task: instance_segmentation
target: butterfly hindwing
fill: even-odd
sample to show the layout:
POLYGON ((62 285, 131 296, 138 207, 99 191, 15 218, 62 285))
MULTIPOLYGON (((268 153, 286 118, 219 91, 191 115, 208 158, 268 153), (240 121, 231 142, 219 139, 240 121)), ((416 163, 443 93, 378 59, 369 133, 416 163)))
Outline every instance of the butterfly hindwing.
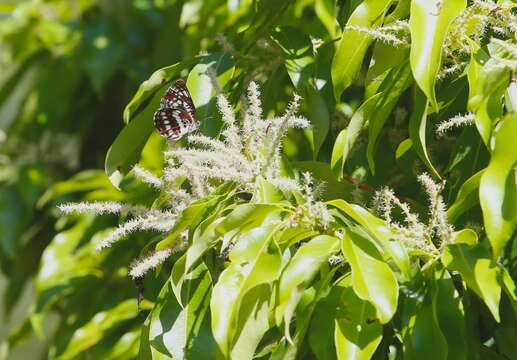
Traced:
POLYGON ((154 115, 154 125, 160 134, 169 140, 176 141, 180 139, 184 135, 197 129, 197 123, 185 109, 179 108, 164 108, 162 107, 157 110, 154 115))

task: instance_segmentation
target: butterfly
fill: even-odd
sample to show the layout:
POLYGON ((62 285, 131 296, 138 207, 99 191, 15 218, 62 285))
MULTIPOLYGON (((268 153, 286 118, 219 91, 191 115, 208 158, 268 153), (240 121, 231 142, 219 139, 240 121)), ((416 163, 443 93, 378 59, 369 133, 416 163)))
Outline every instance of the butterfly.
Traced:
POLYGON ((199 124, 195 117, 196 110, 190 94, 186 86, 186 82, 180 79, 170 86, 160 100, 160 105, 158 109, 154 114, 153 120, 155 127, 162 136, 171 141, 176 141, 180 139, 185 135, 198 129, 199 124))

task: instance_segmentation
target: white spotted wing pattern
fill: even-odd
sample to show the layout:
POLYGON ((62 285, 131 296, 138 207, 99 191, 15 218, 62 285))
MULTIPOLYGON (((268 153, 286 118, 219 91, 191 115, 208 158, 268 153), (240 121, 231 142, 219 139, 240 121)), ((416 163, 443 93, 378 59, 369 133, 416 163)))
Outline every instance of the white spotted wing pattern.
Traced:
POLYGON ((159 108, 154 114, 154 126, 162 136, 171 141, 177 141, 185 135, 194 131, 200 126, 195 117, 195 107, 189 92, 184 81, 180 79, 169 87, 161 99, 159 108))

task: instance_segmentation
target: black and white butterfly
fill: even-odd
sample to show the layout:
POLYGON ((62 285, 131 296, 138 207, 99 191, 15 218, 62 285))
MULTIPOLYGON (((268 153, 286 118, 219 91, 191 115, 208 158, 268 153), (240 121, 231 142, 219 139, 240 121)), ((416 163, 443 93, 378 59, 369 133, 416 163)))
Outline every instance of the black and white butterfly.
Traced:
POLYGON ((161 99, 159 108, 154 114, 153 118, 155 127, 162 136, 171 141, 176 141, 185 135, 198 129, 199 124, 195 117, 196 110, 190 94, 186 86, 186 82, 180 79, 169 87, 161 99))

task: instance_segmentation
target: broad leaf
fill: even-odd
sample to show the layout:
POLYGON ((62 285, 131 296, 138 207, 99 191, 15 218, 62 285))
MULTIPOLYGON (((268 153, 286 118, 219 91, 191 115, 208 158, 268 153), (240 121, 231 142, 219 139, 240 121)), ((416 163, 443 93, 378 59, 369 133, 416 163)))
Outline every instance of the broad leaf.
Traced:
MULTIPOLYGON (((275 316, 277 325, 283 324, 289 324, 292 317, 306 287, 308 287, 318 272, 321 266, 328 261, 329 257, 334 254, 339 250, 339 239, 326 235, 321 235, 314 238, 300 247, 288 264, 281 276, 279 286, 278 304, 275 310, 275 316)), ((286 336, 290 340, 289 326, 285 326, 286 336)))
POLYGON ((352 273, 352 285, 355 292, 360 298, 372 304, 375 308, 377 317, 382 324, 387 323, 393 316, 397 308, 398 292, 398 285, 395 276, 387 264, 383 260, 381 255, 377 249, 370 241, 353 230, 349 228, 345 233, 341 243, 342 251, 351 267, 352 273))
POLYGON ((451 244, 446 246, 442 258, 445 265, 448 269, 459 272, 469 288, 473 290, 485 303, 496 320, 499 322, 499 303, 501 295, 501 287, 499 284, 499 271, 494 261, 487 250, 480 244, 475 246, 471 246, 466 244, 451 244))
POLYGON ((500 255, 510 237, 511 237, 517 226, 517 187, 515 179, 515 172, 514 167, 517 162, 517 151, 515 151, 515 139, 517 139, 517 113, 510 113, 501 122, 499 128, 495 131, 494 138, 494 147, 488 167, 484 171, 481 177, 479 189, 479 196, 487 235, 492 247, 495 256, 500 255))
POLYGON ((376 313, 375 308, 368 302, 358 297, 351 286, 352 282, 350 277, 345 277, 337 286, 342 287, 342 292, 336 313, 334 337, 337 356, 338 360, 366 360, 371 359, 382 338, 382 325, 375 319, 376 313))
POLYGON ((272 282, 276 280, 280 273, 282 257, 278 247, 270 242, 278 225, 267 225, 252 230, 239 236, 230 254, 230 266, 223 271, 214 287, 210 305, 212 313, 212 327, 214 336, 224 357, 239 358, 252 358, 256 348, 262 337, 269 327, 268 317, 272 287, 272 282))
MULTIPOLYGON (((359 73, 366 52, 372 41, 371 37, 365 33, 350 29, 345 29, 341 38, 333 60, 331 70, 335 97, 338 101, 343 91, 350 86, 359 73)), ((347 26, 360 26, 370 28, 380 25, 385 11, 392 2, 392 0, 365 0, 354 11, 348 20, 347 26)))
POLYGON ((438 107, 435 92, 435 84, 437 75, 441 64, 442 48, 449 26, 466 6, 466 0, 444 0, 440 1, 418 0, 411 1, 411 13, 409 24, 411 35, 411 44, 410 59, 413 75, 418 85, 432 105, 436 111, 438 107))

